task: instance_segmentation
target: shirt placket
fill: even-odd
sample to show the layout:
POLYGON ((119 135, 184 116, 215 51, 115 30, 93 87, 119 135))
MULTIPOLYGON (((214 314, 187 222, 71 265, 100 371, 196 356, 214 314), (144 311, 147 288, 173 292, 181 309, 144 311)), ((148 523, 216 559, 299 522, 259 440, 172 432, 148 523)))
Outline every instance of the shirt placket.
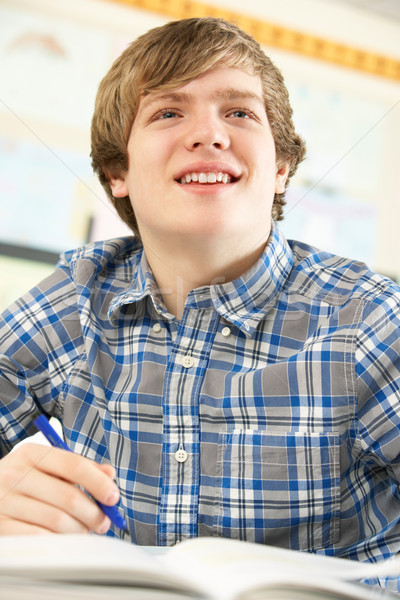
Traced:
POLYGON ((218 317, 211 309, 201 310, 187 307, 178 328, 169 359, 166 372, 163 395, 163 430, 162 487, 159 517, 159 545, 172 545, 185 538, 197 536, 199 478, 200 474, 200 459, 199 455, 200 435, 199 412, 199 396, 212 341, 218 324, 218 317))

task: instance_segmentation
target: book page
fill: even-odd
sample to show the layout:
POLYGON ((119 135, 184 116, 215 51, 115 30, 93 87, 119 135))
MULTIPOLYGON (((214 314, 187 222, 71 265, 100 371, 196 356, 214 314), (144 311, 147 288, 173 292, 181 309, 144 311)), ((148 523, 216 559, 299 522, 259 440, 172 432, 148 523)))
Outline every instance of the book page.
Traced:
POLYGON ((192 594, 194 590, 188 580, 175 576, 172 569, 160 563, 161 556, 153 555, 142 547, 110 537, 91 535, 45 535, 41 536, 8 536, 0 537, 0 578, 22 577, 50 582, 52 581, 74 583, 84 582, 85 584, 102 585, 112 584, 120 586, 145 587, 176 590, 192 594))
POLYGON ((46 535, 42 536, 0 536, 0 587, 3 591, 7 580, 10 587, 15 586, 15 578, 20 578, 19 589, 32 589, 57 583, 61 589, 68 585, 76 598, 80 598, 78 591, 83 584, 86 591, 115 586, 115 598, 124 597, 127 587, 133 592, 144 589, 160 592, 176 593, 177 597, 205 598, 217 600, 260 600, 265 597, 286 600, 306 598, 324 599, 373 600, 382 596, 398 598, 388 592, 349 581, 380 575, 392 575, 400 573, 400 561, 392 560, 377 564, 363 563, 217 537, 204 537, 187 540, 171 548, 152 548, 140 547, 114 538, 92 535, 46 535))
MULTIPOLYGON (((326 556, 221 538, 196 538, 181 543, 163 558, 166 562, 173 561, 175 565, 179 564, 183 573, 190 573, 190 578, 197 588, 207 594, 214 595, 220 600, 232 600, 260 598, 265 597, 265 590, 282 590, 282 597, 291 590, 290 598, 301 597, 293 594, 293 590, 314 590, 315 598, 347 598, 363 600, 378 598, 384 593, 386 597, 399 597, 382 590, 358 583, 361 579, 379 576, 400 574, 400 560, 392 559, 379 564, 363 563, 326 556)), ((274 592, 274 598, 279 596, 274 592)))

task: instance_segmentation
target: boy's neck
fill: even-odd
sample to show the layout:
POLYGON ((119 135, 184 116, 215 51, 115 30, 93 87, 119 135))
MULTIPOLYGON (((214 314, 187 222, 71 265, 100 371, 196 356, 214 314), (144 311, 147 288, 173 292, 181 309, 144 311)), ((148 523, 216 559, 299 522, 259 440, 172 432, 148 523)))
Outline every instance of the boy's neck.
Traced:
POLYGON ((218 244, 186 242, 163 245, 154 241, 150 242, 143 241, 146 257, 151 268, 167 310, 179 320, 182 316, 187 296, 194 289, 204 286, 224 283, 235 280, 249 270, 255 263, 261 255, 268 240, 268 234, 263 240, 259 240, 257 244, 249 240, 242 240, 241 244, 232 244, 222 243, 218 244))

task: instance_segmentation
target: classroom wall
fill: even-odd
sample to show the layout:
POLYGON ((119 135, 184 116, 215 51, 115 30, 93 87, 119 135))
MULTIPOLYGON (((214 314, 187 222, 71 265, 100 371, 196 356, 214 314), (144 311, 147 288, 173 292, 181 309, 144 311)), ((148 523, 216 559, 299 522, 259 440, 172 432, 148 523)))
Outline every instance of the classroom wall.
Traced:
MULTIPOLYGON (((0 310, 50 272, 59 252, 92 239, 100 239, 128 233, 125 226, 115 217, 102 189, 91 173, 89 154, 89 127, 97 85, 108 68, 130 41, 149 28, 168 21, 171 17, 156 12, 134 9, 122 3, 103 0, 4 0, 0 6, 0 72, 2 84, 0 98, 0 310)), ((284 74, 291 96, 297 128, 307 141, 308 153, 289 189, 285 220, 281 225, 287 236, 303 240, 328 250, 365 261, 374 269, 400 280, 400 180, 398 134, 400 127, 400 81, 370 74, 270 46, 264 48, 284 74)), ((245 5, 237 0, 218 0, 217 5, 223 9, 264 21, 400 60, 400 23, 330 0, 249 0, 245 5)))

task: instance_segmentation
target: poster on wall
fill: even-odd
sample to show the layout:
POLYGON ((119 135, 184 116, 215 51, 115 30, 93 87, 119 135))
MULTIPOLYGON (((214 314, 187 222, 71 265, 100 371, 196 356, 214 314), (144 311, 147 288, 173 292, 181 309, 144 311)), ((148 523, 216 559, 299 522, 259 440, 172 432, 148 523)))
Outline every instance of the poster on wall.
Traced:
POLYGON ((376 207, 331 189, 322 188, 311 190, 305 186, 298 186, 294 185, 289 187, 287 194, 284 220, 280 226, 288 239, 299 239, 315 247, 344 257, 354 259, 365 263, 372 269, 375 259, 377 239, 377 211, 376 207))
POLYGON ((284 211, 285 217, 280 226, 288 238, 301 240, 326 251, 365 262, 369 267, 391 276, 396 276, 396 267, 389 265, 387 269, 378 259, 378 246, 382 241, 379 229, 379 200, 382 195, 382 174, 385 170, 385 142, 387 138, 387 124, 385 118, 390 112, 390 106, 384 101, 340 90, 295 80, 288 82, 296 127, 306 141, 307 153, 288 189, 286 196, 287 204, 284 211))
POLYGON ((28 11, 0 7, 0 51, 1 97, 0 110, 9 110, 21 117, 30 116, 44 121, 87 130, 90 126, 94 98, 98 84, 110 62, 110 51, 111 38, 105 31, 79 22, 28 11))
POLYGON ((0 242, 55 252, 69 249, 81 244, 88 238, 93 206, 97 198, 92 189, 92 176, 89 158, 60 148, 48 148, 42 145, 35 145, 23 140, 14 140, 0 137, 0 242))

